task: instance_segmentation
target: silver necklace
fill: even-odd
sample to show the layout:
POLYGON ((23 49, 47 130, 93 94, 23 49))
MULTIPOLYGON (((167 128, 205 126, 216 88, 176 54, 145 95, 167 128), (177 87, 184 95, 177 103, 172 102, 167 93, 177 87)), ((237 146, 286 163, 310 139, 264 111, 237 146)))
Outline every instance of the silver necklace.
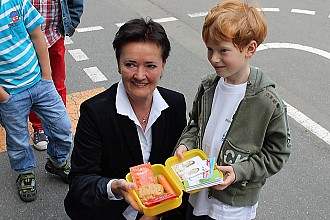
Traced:
POLYGON ((147 118, 150 112, 150 110, 142 119, 142 125, 146 125, 147 121, 147 118))

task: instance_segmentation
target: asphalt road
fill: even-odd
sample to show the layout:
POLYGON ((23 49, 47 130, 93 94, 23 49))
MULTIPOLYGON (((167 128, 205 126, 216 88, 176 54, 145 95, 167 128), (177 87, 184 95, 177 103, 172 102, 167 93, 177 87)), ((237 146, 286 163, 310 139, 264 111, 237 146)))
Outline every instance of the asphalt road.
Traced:
MULTIPOLYGON (((268 180, 262 192, 257 211, 257 220, 278 220, 282 219, 295 220, 308 219, 313 220, 330 219, 329 203, 330 179, 329 159, 330 147, 329 137, 330 123, 330 78, 329 74, 330 64, 330 0, 313 1, 309 0, 276 1, 260 0, 261 7, 265 9, 265 13, 269 28, 269 34, 264 43, 268 49, 258 51, 250 63, 262 69, 277 83, 277 90, 286 102, 297 111, 290 114, 289 121, 292 134, 292 154, 284 169, 268 180)), ((162 23, 170 38, 172 49, 161 84, 184 93, 189 110, 200 79, 200 77, 213 71, 206 58, 206 50, 201 39, 201 29, 203 22, 203 16, 192 17, 196 13, 205 12, 218 2, 213 0, 148 0, 121 0, 115 1, 95 0, 85 2, 85 9, 79 31, 71 39, 73 43, 67 45, 67 85, 69 94, 101 87, 107 88, 119 79, 112 43, 114 35, 118 29, 117 24, 133 18, 148 17, 156 19, 173 17, 177 20, 162 23), (91 70, 104 76, 93 81, 86 73, 91 70), (71 54, 78 54, 80 49, 86 57, 80 61, 71 54)), ((10 170, 6 153, 0 153, 0 184, 3 190, 0 205, 0 219, 68 219, 64 212, 63 201, 68 186, 44 171, 45 152, 36 152, 38 185, 39 189, 37 201, 28 204, 20 201, 15 188, 16 173, 10 170)))

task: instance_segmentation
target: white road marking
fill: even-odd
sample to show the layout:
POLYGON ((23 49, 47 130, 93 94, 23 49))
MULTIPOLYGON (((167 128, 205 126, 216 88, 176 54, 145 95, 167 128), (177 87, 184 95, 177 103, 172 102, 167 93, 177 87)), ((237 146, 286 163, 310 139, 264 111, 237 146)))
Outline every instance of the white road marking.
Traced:
POLYGON ((288 115, 311 132, 324 141, 329 145, 330 145, 330 132, 309 118, 301 112, 292 106, 287 103, 286 102, 288 113, 288 115))
MULTIPOLYGON (((175 21, 179 20, 178 19, 174 17, 169 17, 165 18, 153 19, 153 21, 160 23, 175 21)), ((117 28, 118 27, 121 27, 124 23, 116 23, 117 28)))
POLYGON ((281 10, 278 8, 263 8, 259 9, 261 8, 256 8, 260 11, 267 12, 278 12, 281 10))
POLYGON ((155 22, 159 22, 160 23, 166 22, 177 21, 178 19, 174 17, 167 17, 167 18, 153 19, 155 22))
POLYGON ((64 43, 66 45, 73 44, 73 42, 69 36, 65 36, 64 43))
POLYGON ((206 16, 208 12, 199 12, 195 13, 187 14, 188 16, 193 18, 196 17, 202 17, 206 16))
MULTIPOLYGON (((189 17, 193 18, 198 17, 202 17, 206 16, 208 12, 196 12, 198 13, 193 13, 187 14, 189 17)), ((278 8, 256 8, 260 11, 267 12, 278 12, 281 10, 278 8)))
POLYGON ((124 23, 116 23, 117 28, 118 27, 121 27, 124 23))
POLYGON ((68 50, 68 51, 75 60, 78 61, 88 60, 89 59, 85 53, 80 49, 75 49, 73 50, 68 50))
POLYGON ((85 72, 90 78, 93 82, 107 81, 108 80, 97 67, 88 67, 90 68, 85 68, 83 69, 85 72))
MULTIPOLYGON (((292 106, 290 104, 286 103, 288 107, 288 115, 311 132, 324 141, 329 145, 330 145, 330 132, 314 121, 292 106)), ((319 49, 307 46, 299 45, 300 44, 284 43, 267 43, 265 44, 261 44, 257 49, 257 51, 262 51, 262 50, 278 48, 291 49, 296 49, 312 53, 319 55, 328 59, 330 59, 330 53, 319 49)))
POLYGON ((312 53, 319 55, 328 59, 330 59, 330 53, 319 49, 307 46, 299 45, 301 44, 283 43, 267 43, 265 44, 261 44, 257 49, 257 51, 259 51, 267 49, 273 49, 280 48, 291 49, 295 49, 304 51, 312 53))
POLYGON ((81 28, 77 28, 76 31, 80 33, 85 32, 95 31, 99 30, 103 30, 104 28, 101 26, 95 26, 91 27, 87 27, 81 28))
POLYGON ((292 9, 291 12, 293 13, 306 14, 311 15, 315 15, 315 11, 308 10, 296 9, 292 9))

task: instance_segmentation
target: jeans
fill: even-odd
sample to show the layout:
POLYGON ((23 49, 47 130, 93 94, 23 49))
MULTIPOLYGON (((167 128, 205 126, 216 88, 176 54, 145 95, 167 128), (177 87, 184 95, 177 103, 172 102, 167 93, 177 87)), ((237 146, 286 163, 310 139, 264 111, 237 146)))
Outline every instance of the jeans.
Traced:
POLYGON ((38 115, 42 122, 45 134, 49 137, 49 143, 47 149, 47 156, 58 165, 62 165, 68 160, 69 154, 72 147, 72 139, 71 122, 62 100, 55 88, 53 81, 41 79, 41 80, 30 88, 20 93, 10 95, 9 99, 1 103, 0 104, 0 112, 3 125, 6 131, 6 142, 7 152, 12 169, 18 172, 22 172, 34 169, 36 165, 34 153, 32 148, 30 145, 30 137, 28 129, 28 116, 31 109, 38 115))
MULTIPOLYGON (((56 43, 49 48, 48 49, 52 74, 52 79, 54 83, 55 87, 57 91, 61 97, 64 103, 65 106, 66 104, 66 88, 65 81, 66 77, 65 60, 65 51, 64 38, 60 38, 56 43)), ((40 120, 36 114, 32 111, 31 111, 29 116, 29 120, 32 124, 32 126, 34 130, 39 130, 43 129, 42 124, 40 120)))

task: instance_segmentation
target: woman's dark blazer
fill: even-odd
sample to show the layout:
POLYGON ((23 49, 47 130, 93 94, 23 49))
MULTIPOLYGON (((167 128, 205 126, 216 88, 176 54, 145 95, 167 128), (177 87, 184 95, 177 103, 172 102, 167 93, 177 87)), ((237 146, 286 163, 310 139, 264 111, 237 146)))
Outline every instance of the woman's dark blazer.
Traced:
MULTIPOLYGON (((129 172, 129 168, 136 165, 143 164, 143 158, 135 123, 126 116, 117 114, 115 104, 118 82, 105 91, 87 100, 81 104, 80 111, 80 116, 76 130, 74 141, 74 146, 71 158, 70 187, 64 203, 67 214, 73 219, 110 219, 119 220, 123 218, 121 214, 127 208, 128 204, 123 200, 109 200, 107 192, 107 183, 112 179, 125 179, 126 174, 129 172)), ((183 94, 170 90, 161 87, 157 87, 161 95, 170 107, 164 110, 152 126, 152 147, 149 160, 150 164, 164 164, 166 159, 172 155, 175 146, 186 124, 186 103, 183 94)))

